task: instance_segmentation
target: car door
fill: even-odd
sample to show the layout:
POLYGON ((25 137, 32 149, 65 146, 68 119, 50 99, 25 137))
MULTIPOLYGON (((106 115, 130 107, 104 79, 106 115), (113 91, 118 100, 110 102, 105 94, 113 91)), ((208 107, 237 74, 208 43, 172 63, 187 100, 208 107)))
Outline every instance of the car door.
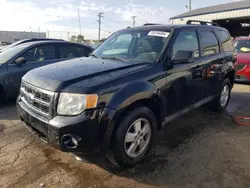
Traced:
POLYGON ((200 28, 198 31, 201 50, 201 66, 197 69, 201 74, 200 79, 203 84, 200 85, 203 91, 201 98, 203 98, 215 95, 218 89, 219 84, 220 82, 220 78, 222 65, 224 62, 224 55, 221 51, 219 42, 212 28, 200 28))
POLYGON ((56 59, 55 48, 54 44, 41 44, 32 47, 28 49, 19 55, 14 61, 9 63, 8 68, 8 76, 10 81, 13 85, 16 94, 19 90, 20 86, 22 77, 29 71, 36 68, 47 65, 53 63, 57 61, 56 59), (16 65, 15 60, 19 58, 22 57, 26 59, 26 63, 22 64, 17 64, 16 65))
POLYGON ((180 31, 176 36, 170 51, 169 57, 169 61, 171 65, 171 69, 167 70, 167 86, 164 92, 167 99, 167 115, 170 115, 183 109, 197 102, 202 92, 200 88, 200 78, 198 74, 199 68, 202 64, 200 57, 200 52, 199 48, 198 35, 197 31, 194 29, 186 29, 180 31))

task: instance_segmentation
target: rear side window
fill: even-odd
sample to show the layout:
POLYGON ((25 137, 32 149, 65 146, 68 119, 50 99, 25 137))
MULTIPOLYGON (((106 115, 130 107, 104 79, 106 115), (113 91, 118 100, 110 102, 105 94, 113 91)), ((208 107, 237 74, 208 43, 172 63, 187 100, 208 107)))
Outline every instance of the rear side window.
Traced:
POLYGON ((83 47, 76 45, 67 44, 63 44, 61 45, 60 46, 60 59, 69 59, 85 56, 85 53, 83 47))
POLYGON ((234 48, 233 43, 231 39, 231 37, 228 32, 220 30, 215 32, 217 33, 217 34, 219 38, 219 40, 220 40, 222 44, 222 48, 224 52, 230 52, 234 51, 234 48))
POLYGON ((219 43, 215 35, 212 31, 204 30, 200 30, 199 32, 200 40, 201 52, 202 56, 207 56, 211 55, 216 54, 219 52, 219 43))

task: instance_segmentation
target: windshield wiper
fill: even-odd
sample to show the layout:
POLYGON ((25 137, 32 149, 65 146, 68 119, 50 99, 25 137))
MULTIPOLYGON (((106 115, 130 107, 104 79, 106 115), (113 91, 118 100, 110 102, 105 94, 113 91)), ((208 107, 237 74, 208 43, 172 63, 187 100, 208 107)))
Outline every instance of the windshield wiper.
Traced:
POLYGON ((90 54, 89 56, 94 57, 99 59, 99 57, 94 54, 90 54))
POLYGON ((115 57, 102 57, 102 59, 110 59, 114 60, 125 61, 124 59, 115 57))

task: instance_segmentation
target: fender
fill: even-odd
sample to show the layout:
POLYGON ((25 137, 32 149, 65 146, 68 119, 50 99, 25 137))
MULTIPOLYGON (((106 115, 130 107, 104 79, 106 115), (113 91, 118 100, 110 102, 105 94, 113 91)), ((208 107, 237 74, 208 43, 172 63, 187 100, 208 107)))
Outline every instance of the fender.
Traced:
POLYGON ((159 92, 156 87, 156 86, 149 82, 143 81, 135 81, 135 82, 127 84, 122 88, 117 91, 112 97, 107 106, 115 109, 118 111, 125 108, 129 106, 135 102, 139 100, 145 99, 149 99, 153 97, 154 95, 158 95, 158 91, 159 92))
POLYGON ((159 110, 161 110, 162 117, 164 117, 163 115, 166 111, 166 107, 162 92, 153 84, 149 82, 145 81, 136 81, 134 82, 126 85, 115 93, 114 94, 111 99, 107 105, 108 106, 107 110, 116 109, 116 111, 112 111, 112 114, 108 113, 110 112, 105 112, 105 114, 109 114, 109 124, 104 137, 105 138, 102 149, 106 150, 109 146, 112 139, 112 135, 115 129, 116 124, 122 113, 125 110, 137 102, 143 100, 155 100, 159 106, 159 110))

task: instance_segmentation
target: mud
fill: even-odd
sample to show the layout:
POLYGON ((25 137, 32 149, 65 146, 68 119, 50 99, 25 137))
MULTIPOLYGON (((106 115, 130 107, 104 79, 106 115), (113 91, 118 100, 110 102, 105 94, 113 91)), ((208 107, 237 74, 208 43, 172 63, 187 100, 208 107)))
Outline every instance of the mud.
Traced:
POLYGON ((159 133, 156 145, 151 155, 146 158, 144 162, 130 169, 119 169, 112 166, 104 159, 96 158, 92 160, 77 161, 71 154, 63 153, 49 146, 34 136, 29 133, 19 120, 17 116, 14 103, 12 103, 0 108, 0 125, 2 124, 4 128, 0 132, 0 187, 13 188, 27 187, 30 188, 38 187, 42 183, 46 187, 101 187, 177 187, 184 187, 188 188, 203 187, 209 187, 213 188, 220 187, 238 187, 242 188, 246 187, 250 187, 250 127, 243 127, 236 125, 233 121, 233 117, 237 115, 250 115, 250 85, 235 85, 230 103, 226 113, 212 113, 203 107, 191 112, 171 123, 161 132, 159 133))

